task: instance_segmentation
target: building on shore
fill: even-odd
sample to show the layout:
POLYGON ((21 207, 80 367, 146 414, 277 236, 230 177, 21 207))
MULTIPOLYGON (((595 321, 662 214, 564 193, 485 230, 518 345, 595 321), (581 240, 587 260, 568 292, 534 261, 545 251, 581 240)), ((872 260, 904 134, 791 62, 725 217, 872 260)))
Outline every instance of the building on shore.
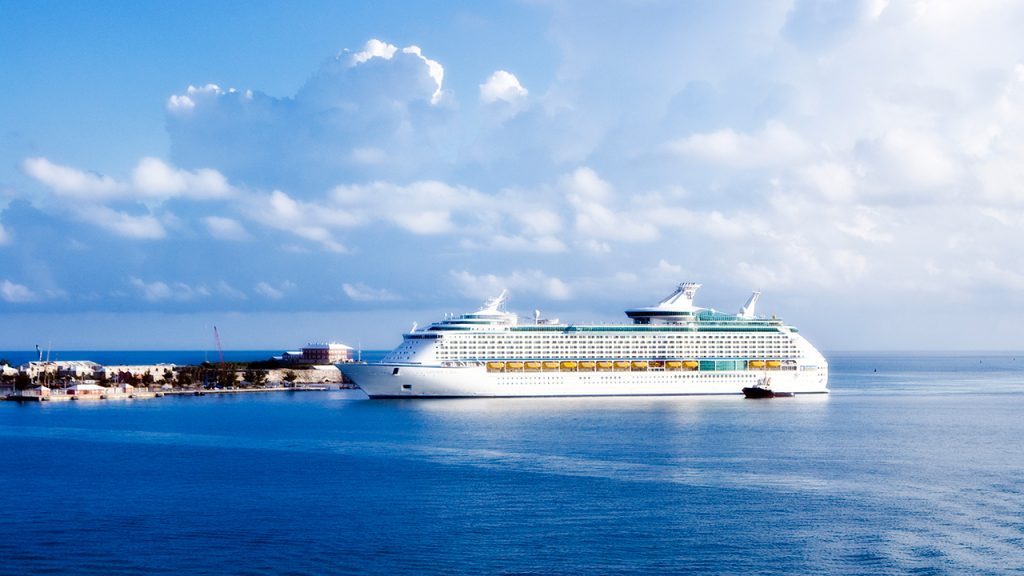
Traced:
POLYGON ((141 380, 148 374, 152 377, 154 382, 161 382, 165 380, 165 373, 168 371, 173 372, 176 366, 173 364, 156 364, 154 365, 122 365, 102 366, 95 372, 94 377, 100 380, 105 380, 113 382, 127 382, 134 378, 141 380))
POLYGON ((100 365, 92 361, 76 360, 69 361, 30 361, 19 366, 17 371, 26 374, 33 379, 38 379, 43 375, 57 379, 66 379, 70 380, 90 378, 95 377, 98 370, 103 369, 100 365))
POLYGON ((334 342, 328 343, 309 343, 299 351, 285 351, 279 359, 285 363, 331 366, 337 363, 353 362, 353 349, 346 345, 334 342))
POLYGON ((331 342, 329 343, 312 343, 308 344, 302 348, 302 361, 316 365, 332 365, 341 362, 352 362, 352 348, 340 343, 331 342))
POLYGON ((102 368, 99 364, 91 361, 61 361, 54 362, 57 366, 57 377, 75 380, 94 378, 98 370, 102 368))
POLYGON ((105 387, 95 384, 83 383, 70 386, 66 389, 66 395, 78 397, 94 397, 98 398, 108 391, 105 387))
POLYGON ((26 374, 34 380, 38 380, 41 376, 45 375, 49 378, 56 378, 58 370, 58 362, 35 361, 31 361, 20 365, 18 368, 18 372, 26 374))

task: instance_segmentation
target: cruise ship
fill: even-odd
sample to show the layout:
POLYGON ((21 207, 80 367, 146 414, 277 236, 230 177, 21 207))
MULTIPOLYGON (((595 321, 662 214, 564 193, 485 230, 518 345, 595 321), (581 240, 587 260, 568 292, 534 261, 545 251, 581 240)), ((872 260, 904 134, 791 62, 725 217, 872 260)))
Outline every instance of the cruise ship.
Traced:
POLYGON ((824 357, 792 326, 775 317, 758 317, 754 312, 760 293, 755 291, 735 315, 695 306, 694 297, 701 284, 683 283, 657 305, 627 310, 628 324, 570 324, 540 318, 540 313, 525 321, 505 309, 506 291, 473 312, 450 317, 404 334, 402 343, 379 362, 338 364, 339 368, 371 398, 542 397, 577 396, 689 395, 742 395, 743 388, 768 385, 778 393, 827 394, 828 366, 824 357))

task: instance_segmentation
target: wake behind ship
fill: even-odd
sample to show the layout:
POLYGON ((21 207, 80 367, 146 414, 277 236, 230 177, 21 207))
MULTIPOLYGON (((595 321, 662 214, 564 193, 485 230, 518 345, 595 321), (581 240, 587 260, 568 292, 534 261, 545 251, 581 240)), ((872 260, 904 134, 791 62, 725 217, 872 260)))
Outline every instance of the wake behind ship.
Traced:
POLYGON ((694 296, 700 284, 684 283, 657 305, 627 310, 630 324, 566 324, 540 318, 538 312, 531 323, 520 323, 518 315, 505 310, 505 292, 484 304, 478 311, 448 318, 403 335, 403 342, 378 363, 339 364, 341 370, 372 398, 464 397, 632 396, 637 395, 742 395, 742 390, 770 379, 772 389, 779 393, 804 394, 827 393, 828 366, 826 360, 795 328, 776 318, 757 317, 754 313, 760 293, 756 291, 736 315, 694 306, 694 296))

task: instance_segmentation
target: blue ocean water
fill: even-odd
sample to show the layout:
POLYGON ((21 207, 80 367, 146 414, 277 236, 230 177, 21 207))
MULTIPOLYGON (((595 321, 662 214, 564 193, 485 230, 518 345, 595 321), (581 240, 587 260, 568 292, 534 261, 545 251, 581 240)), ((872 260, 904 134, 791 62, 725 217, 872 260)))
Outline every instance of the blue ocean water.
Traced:
POLYGON ((357 391, 301 392, 30 405, 0 404, 0 572, 11 574, 581 574, 810 574, 1020 574, 1024 567, 1024 355, 830 354, 832 395, 756 401, 739 398, 667 398, 369 401, 357 391))

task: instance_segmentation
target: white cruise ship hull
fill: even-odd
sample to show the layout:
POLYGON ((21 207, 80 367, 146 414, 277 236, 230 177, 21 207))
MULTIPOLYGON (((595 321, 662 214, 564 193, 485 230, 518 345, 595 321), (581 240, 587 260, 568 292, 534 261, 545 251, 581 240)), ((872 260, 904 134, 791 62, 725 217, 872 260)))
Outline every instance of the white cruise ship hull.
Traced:
POLYGON ((372 399, 392 398, 533 397, 717 395, 742 395, 742 388, 753 386, 768 375, 773 390, 780 393, 807 394, 827 394, 827 368, 819 367, 804 370, 756 371, 660 371, 508 372, 488 372, 484 366, 431 366, 385 363, 339 364, 339 369, 372 399))

